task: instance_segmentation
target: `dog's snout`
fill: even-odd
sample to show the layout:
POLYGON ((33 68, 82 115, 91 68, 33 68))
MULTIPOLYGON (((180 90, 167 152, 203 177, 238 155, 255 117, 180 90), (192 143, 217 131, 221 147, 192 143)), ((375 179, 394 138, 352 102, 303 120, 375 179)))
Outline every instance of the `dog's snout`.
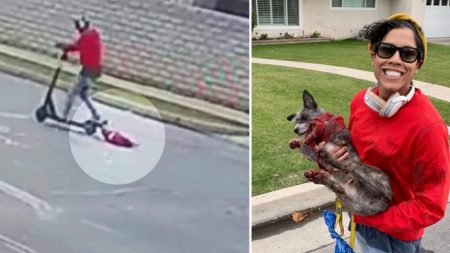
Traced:
POLYGON ((295 128, 294 131, 294 133, 298 134, 299 133, 299 129, 297 128, 295 128))

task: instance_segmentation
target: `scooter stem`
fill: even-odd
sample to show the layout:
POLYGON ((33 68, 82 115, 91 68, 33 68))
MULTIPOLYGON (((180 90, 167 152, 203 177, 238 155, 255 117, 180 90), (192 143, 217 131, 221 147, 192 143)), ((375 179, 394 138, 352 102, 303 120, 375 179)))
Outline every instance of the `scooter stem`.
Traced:
POLYGON ((63 53, 58 53, 57 58, 57 66, 58 68, 62 68, 63 65, 61 57, 62 57, 63 53))

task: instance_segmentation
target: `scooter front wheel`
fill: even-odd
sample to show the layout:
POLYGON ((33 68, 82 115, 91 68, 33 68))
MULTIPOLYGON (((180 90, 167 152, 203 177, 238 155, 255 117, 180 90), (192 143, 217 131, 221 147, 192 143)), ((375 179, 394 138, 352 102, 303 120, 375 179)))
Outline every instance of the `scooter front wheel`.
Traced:
POLYGON ((92 120, 88 120, 84 123, 84 127, 83 127, 87 135, 89 135, 89 136, 94 134, 96 130, 96 126, 95 122, 91 121, 92 120))
POLYGON ((38 108, 35 113, 35 116, 38 122, 43 122, 48 116, 48 114, 45 106, 42 106, 38 108))

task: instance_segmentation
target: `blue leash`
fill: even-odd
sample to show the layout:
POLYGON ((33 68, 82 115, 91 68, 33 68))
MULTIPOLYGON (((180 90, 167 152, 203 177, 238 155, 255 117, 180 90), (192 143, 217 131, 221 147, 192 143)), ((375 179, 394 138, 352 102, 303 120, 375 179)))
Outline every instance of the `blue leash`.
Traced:
POLYGON ((329 231, 332 238, 337 240, 336 241, 335 253, 355 253, 348 243, 335 231, 336 215, 336 214, 327 210, 324 210, 324 214, 323 215, 324 219, 329 231))

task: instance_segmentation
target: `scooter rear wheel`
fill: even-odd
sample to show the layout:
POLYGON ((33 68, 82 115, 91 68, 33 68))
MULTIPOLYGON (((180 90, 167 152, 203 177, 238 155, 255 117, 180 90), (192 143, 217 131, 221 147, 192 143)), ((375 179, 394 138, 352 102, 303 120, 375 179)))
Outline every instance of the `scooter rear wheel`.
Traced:
POLYGON ((48 114, 45 106, 42 106, 38 108, 35 113, 35 116, 38 122, 43 122, 48 116, 48 114))

